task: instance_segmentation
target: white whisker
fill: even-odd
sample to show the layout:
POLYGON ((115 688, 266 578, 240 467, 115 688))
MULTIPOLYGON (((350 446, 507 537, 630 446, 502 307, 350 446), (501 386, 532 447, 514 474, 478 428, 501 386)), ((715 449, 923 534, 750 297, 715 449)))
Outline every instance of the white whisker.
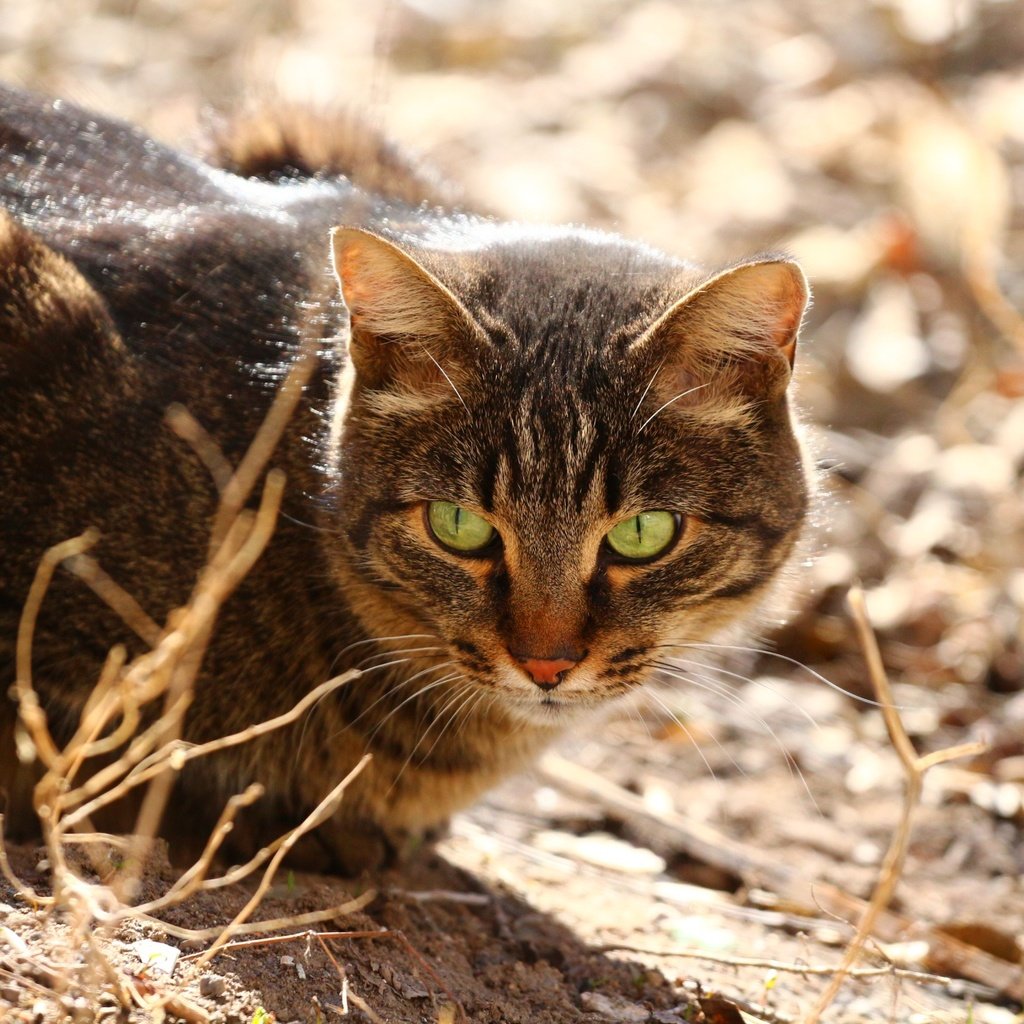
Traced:
POLYGON ((805 775, 788 751, 778 735, 765 718, 750 708, 739 696, 727 689, 704 677, 695 677, 691 675, 685 675, 662 663, 653 663, 660 671, 680 681, 717 695, 748 715, 765 729, 778 748, 792 777, 799 782, 815 810, 820 816, 822 812, 810 788, 805 775))
POLYGON ((442 366, 434 357, 424 345, 420 347, 437 368, 444 377, 456 395, 466 412, 469 413, 468 407, 462 397, 454 383, 442 366))
POLYGON ((432 744, 420 760, 421 764, 426 762, 447 731, 458 718, 462 711, 473 704, 481 692, 469 685, 467 694, 457 706, 453 707, 445 723, 432 744))
POLYGON ((410 655, 415 653, 434 652, 448 650, 443 646, 424 646, 399 649, 394 651, 387 651, 377 652, 368 656, 357 663, 358 667, 363 667, 370 661, 375 658, 383 658, 394 657, 400 655, 410 655))
POLYGON ((468 684, 458 688, 450 695, 443 705, 436 713, 433 720, 419 738, 396 775, 389 788, 389 793, 393 791, 411 762, 417 751, 435 725, 439 722, 441 718, 458 700, 462 699, 467 692, 472 692, 472 685, 468 684))
POLYGON ((378 637, 372 637, 353 642, 344 648, 340 653, 344 654, 356 647, 372 643, 386 643, 399 640, 422 639, 439 639, 435 634, 421 633, 419 634, 407 634, 378 637))
POLYGON ((379 732, 402 707, 432 690, 457 680, 462 677, 457 673, 451 673, 419 688, 402 702, 399 706, 386 714, 370 733, 367 738, 368 743, 373 741, 379 732))
POLYGON ((664 410, 679 400, 708 386, 708 382, 688 389, 682 393, 678 394, 658 408, 653 414, 647 418, 637 431, 637 435, 658 415, 664 410))
MULTIPOLYGON (((684 733, 703 762, 709 774, 714 781, 719 781, 714 769, 701 748, 694 735, 678 716, 671 710, 656 691, 650 690, 647 695, 657 703, 670 718, 684 733)), ((742 774, 742 770, 719 743, 720 748, 725 752, 737 770, 742 774)))
POLYGON ((664 365, 664 360, 658 367, 642 394, 630 417, 631 421, 639 411, 650 390, 653 385, 656 378, 660 372, 664 365))
MULTIPOLYGON (((697 642, 688 642, 677 644, 667 644, 659 646, 728 651, 754 654, 777 659, 800 669, 817 681, 822 683, 831 689, 861 703, 874 707, 883 708, 881 703, 847 690, 822 675, 799 660, 780 653, 761 648, 738 645, 697 642)), ((907 710, 905 706, 893 705, 896 710, 907 710)))
MULTIPOLYGON (((449 660, 421 670, 411 676, 396 683, 382 694, 350 722, 346 723, 344 731, 355 725, 378 705, 426 674, 446 668, 457 663, 453 660, 449 660)), ((388 711, 370 734, 367 740, 372 740, 382 726, 404 706, 424 693, 452 679, 454 675, 449 675, 433 681, 417 689, 393 708, 388 711)))
POLYGON ((681 667, 711 671, 749 685, 753 685, 764 689, 781 699, 815 728, 821 727, 813 715, 792 698, 784 694, 780 694, 777 689, 763 679, 750 677, 718 665, 673 656, 669 656, 673 664, 677 664, 681 667))

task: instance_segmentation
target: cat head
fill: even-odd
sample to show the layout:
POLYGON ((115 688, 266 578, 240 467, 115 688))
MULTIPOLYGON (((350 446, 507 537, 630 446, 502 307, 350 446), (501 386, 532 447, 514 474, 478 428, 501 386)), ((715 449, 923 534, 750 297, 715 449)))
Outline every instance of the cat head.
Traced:
POLYGON ((369 631, 438 636, 456 672, 513 715, 545 723, 637 688, 674 645, 708 640, 762 603, 793 547, 809 498, 802 451, 793 429, 786 391, 808 290, 800 269, 784 258, 762 258, 711 275, 615 236, 575 229, 533 229, 466 222, 433 237, 389 238, 352 228, 333 234, 333 262, 350 316, 349 360, 340 390, 329 455, 333 517, 341 540, 334 560, 369 631))

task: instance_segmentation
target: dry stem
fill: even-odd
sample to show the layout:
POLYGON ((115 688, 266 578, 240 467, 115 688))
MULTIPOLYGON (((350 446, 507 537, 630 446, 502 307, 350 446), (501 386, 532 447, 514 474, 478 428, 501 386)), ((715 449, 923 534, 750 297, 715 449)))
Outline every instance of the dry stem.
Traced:
POLYGON ((43 771, 33 795, 53 876, 53 897, 42 897, 15 876, 3 847, 0 815, 0 869, 27 902, 70 909, 78 939, 86 944, 87 960, 66 964, 54 977, 53 991, 60 991, 77 971, 114 990, 123 1006, 162 1007, 187 1020, 204 1021, 207 1015, 172 992, 154 992, 147 983, 125 985, 96 940, 95 923, 110 927, 131 917, 192 939, 216 939, 199 963, 204 963, 235 935, 318 923, 360 910, 376 896, 372 891, 343 905, 281 919, 244 924, 262 901, 282 860, 300 838, 334 812, 346 788, 369 759, 365 757, 297 827, 221 877, 208 878, 210 867, 239 810, 263 795, 257 784, 228 800, 196 863, 161 897, 136 908, 126 905, 177 775, 187 762, 258 738, 298 720, 327 695, 359 674, 355 672, 324 682, 279 716, 211 742, 189 747, 182 742, 184 717, 192 699, 193 687, 220 608, 265 549, 275 526, 285 480, 280 470, 268 470, 256 512, 244 508, 315 366, 315 344, 305 342, 253 443, 235 473, 205 431, 183 410, 168 414, 175 429, 195 448, 221 494, 207 562, 186 605, 170 614, 163 628, 84 551, 98 539, 94 530, 49 549, 41 560, 21 617, 17 639, 15 695, 19 703, 18 752, 40 761, 43 771), (124 646, 113 647, 92 693, 82 708, 78 728, 62 750, 54 740, 32 678, 32 648, 40 609, 58 565, 65 563, 151 648, 128 664, 124 646), (114 842, 127 850, 126 866, 113 891, 80 879, 63 856, 67 842, 84 843, 87 851, 108 838, 96 832, 71 836, 71 829, 91 829, 90 815, 135 789, 148 784, 132 838, 114 842), (179 903, 195 892, 236 882, 268 862, 260 883, 243 909, 227 927, 202 931, 180 930, 151 918, 151 913, 179 903), (128 744, 117 759, 72 789, 72 782, 89 760, 128 744), (144 706, 160 701, 160 715, 138 732, 144 706))
MULTIPOLYGON (((628 943, 613 943, 596 944, 589 948, 600 953, 622 951, 660 958, 675 958, 697 960, 729 967, 749 968, 808 976, 833 976, 843 969, 841 964, 817 964, 792 962, 773 959, 722 954, 696 948, 675 948, 659 949, 628 943)), ((881 977, 893 977, 927 984, 948 986, 971 985, 963 980, 930 972, 898 967, 890 962, 876 967, 850 967, 845 970, 846 976, 858 979, 881 977)), ((986 994, 993 994, 986 989, 986 994)))
POLYGON ((910 837, 912 815, 920 801, 924 775, 928 768, 956 758, 980 754, 985 748, 983 744, 972 743, 934 752, 924 757, 918 756, 904 728, 895 704, 876 639, 867 612, 863 592, 857 585, 850 589, 848 599, 859 641, 866 660, 869 675, 893 745, 905 773, 906 785, 901 818, 882 865, 873 895, 841 962, 828 985, 804 1020, 804 1024, 817 1024, 822 1013, 832 1002, 872 933, 879 917, 889 905, 896 886, 901 877, 910 837))
POLYGON ((272 883, 273 878, 283 859, 301 837, 324 822, 336 810, 346 788, 359 775, 373 755, 365 754, 356 765, 331 791, 303 821, 288 834, 275 853, 267 867, 261 880, 251 898, 197 962, 200 968, 216 955, 217 951, 230 940, 236 929, 248 919, 261 902, 272 883))

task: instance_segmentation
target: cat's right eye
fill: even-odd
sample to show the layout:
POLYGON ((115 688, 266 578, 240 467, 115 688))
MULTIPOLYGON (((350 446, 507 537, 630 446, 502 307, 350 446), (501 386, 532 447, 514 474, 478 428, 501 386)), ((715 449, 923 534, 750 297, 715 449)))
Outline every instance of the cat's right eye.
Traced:
POLYGON ((682 518, 678 514, 662 510, 652 510, 635 515, 616 524, 605 537, 605 543, 614 554, 627 561, 640 562, 651 560, 668 551, 678 536, 682 518))
POLYGON ((489 547, 497 539, 497 533, 492 525, 480 516, 462 507, 448 501, 432 501, 427 504, 426 517, 429 530, 436 541, 444 547, 458 554, 476 554, 489 547))

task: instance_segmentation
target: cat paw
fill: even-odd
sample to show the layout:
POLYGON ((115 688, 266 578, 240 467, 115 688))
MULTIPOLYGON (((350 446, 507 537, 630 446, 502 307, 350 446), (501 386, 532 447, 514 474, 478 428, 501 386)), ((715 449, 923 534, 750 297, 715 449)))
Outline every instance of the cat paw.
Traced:
POLYGON ((329 821, 299 841, 290 853, 286 861, 290 866, 303 870, 351 876, 397 868, 415 859, 447 833, 447 824, 425 831, 394 829, 363 822, 329 821))

